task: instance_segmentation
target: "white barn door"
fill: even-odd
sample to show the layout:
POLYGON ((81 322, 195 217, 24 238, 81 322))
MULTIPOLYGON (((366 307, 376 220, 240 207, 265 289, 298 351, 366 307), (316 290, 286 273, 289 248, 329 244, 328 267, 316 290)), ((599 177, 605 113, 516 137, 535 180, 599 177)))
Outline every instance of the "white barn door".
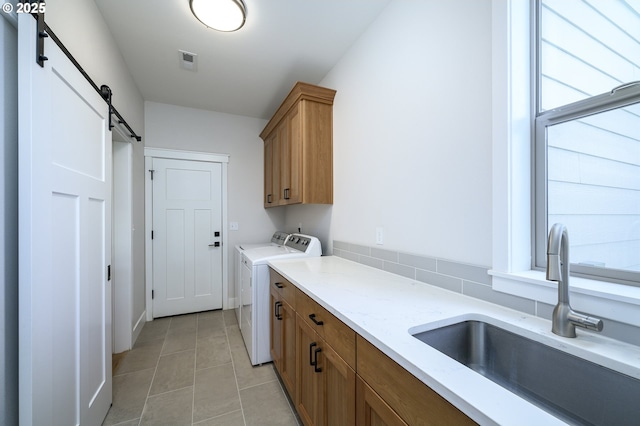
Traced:
POLYGON ((157 158, 153 158, 153 241, 153 317, 160 317, 222 308, 222 165, 218 163, 157 158))
POLYGON ((100 425, 110 407, 112 396, 111 367, 111 290, 107 275, 111 252, 111 134, 108 130, 108 106, 49 37, 45 39, 45 54, 48 58, 43 69, 35 63, 36 23, 31 15, 19 15, 19 331, 19 405, 20 425, 100 425))

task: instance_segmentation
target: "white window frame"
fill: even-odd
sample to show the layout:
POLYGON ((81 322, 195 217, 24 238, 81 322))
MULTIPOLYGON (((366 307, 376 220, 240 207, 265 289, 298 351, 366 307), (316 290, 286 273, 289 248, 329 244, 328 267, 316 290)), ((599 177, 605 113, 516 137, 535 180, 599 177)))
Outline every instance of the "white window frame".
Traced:
MULTIPOLYGON (((546 170, 547 160, 547 152, 546 129, 551 126, 567 122, 640 102, 640 89, 636 86, 586 99, 551 111, 546 111, 538 116, 535 126, 535 205, 535 226, 534 267, 542 269, 546 267, 546 245, 548 224, 547 217, 547 187, 548 183, 546 170)), ((637 278, 640 273, 632 271, 619 270, 590 266, 571 264, 571 276, 579 276, 640 287, 640 283, 637 278)))
MULTIPOLYGON (((555 305, 557 301, 557 285, 545 279, 545 271, 532 269, 533 243, 533 202, 532 161, 533 151, 531 142, 533 102, 529 88, 532 80, 533 58, 531 47, 531 15, 534 1, 492 0, 492 68, 493 188, 493 268, 491 272, 493 289, 551 305, 555 305)), ((574 309, 640 327, 640 288, 631 286, 577 277, 571 277, 571 302, 574 309)))
MULTIPOLYGON (((538 42, 539 38, 541 0, 534 0, 531 23, 535 22, 537 28, 531 32, 531 49, 535 51, 536 58, 533 62, 531 83, 534 88, 535 101, 533 105, 534 129, 533 135, 534 141, 534 205, 535 216, 533 221, 534 225, 534 246, 533 267, 539 269, 546 269, 546 245, 549 227, 547 211, 547 190, 548 186, 547 173, 547 150, 546 129, 554 125, 569 122, 584 117, 612 110, 640 102, 640 87, 635 84, 627 84, 613 88, 611 92, 588 98, 549 110, 540 112, 541 95, 539 89, 540 63, 537 57, 539 50, 538 42)), ((578 276, 636 286, 640 287, 639 272, 617 270, 585 265, 571 264, 571 276, 578 276)))

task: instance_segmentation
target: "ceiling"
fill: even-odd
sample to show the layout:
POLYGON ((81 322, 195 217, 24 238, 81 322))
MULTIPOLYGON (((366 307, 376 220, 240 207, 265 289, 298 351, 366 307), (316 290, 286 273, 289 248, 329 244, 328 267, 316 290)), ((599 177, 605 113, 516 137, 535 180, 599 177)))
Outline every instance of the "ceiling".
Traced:
POLYGON ((237 32, 225 33, 206 28, 191 13, 188 0, 94 0, 108 25, 138 88, 145 100, 266 119, 270 118, 297 80, 316 84, 320 81, 386 6, 391 0, 244 0, 247 10, 246 24, 237 32), (197 54, 197 72, 187 71, 180 67, 178 49, 197 54))

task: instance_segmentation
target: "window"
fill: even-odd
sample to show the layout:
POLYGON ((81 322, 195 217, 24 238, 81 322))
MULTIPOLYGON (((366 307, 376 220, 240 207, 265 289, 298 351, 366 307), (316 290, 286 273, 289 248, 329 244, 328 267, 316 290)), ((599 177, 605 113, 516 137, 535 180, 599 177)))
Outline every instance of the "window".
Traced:
POLYGON ((537 49, 535 140, 535 267, 546 267, 546 247, 548 231, 555 222, 563 223, 569 230, 571 270, 578 274, 640 286, 640 81, 640 0, 537 0, 537 49))

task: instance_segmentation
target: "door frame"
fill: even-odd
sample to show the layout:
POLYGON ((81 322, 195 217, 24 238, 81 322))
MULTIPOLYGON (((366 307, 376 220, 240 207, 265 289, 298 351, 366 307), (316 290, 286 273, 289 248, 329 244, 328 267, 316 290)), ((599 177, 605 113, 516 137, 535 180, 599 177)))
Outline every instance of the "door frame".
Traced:
POLYGON ((145 267, 146 282, 145 286, 146 302, 146 321, 153 321, 152 297, 153 281, 153 249, 151 235, 153 221, 153 197, 151 173, 153 158, 159 158, 220 163, 222 167, 221 185, 222 203, 222 236, 221 240, 222 248, 222 295, 223 311, 230 308, 229 298, 228 269, 228 247, 226 235, 227 223, 227 175, 229 158, 229 154, 224 154, 146 147, 144 148, 145 166, 145 267))
POLYGON ((114 354, 120 353, 131 349, 141 330, 144 321, 137 321, 134 327, 133 314, 133 289, 134 285, 133 268, 133 176, 133 149, 132 142, 128 141, 127 134, 120 124, 116 123, 112 130, 113 143, 112 206, 112 313, 112 335, 113 341, 112 350, 114 354))

